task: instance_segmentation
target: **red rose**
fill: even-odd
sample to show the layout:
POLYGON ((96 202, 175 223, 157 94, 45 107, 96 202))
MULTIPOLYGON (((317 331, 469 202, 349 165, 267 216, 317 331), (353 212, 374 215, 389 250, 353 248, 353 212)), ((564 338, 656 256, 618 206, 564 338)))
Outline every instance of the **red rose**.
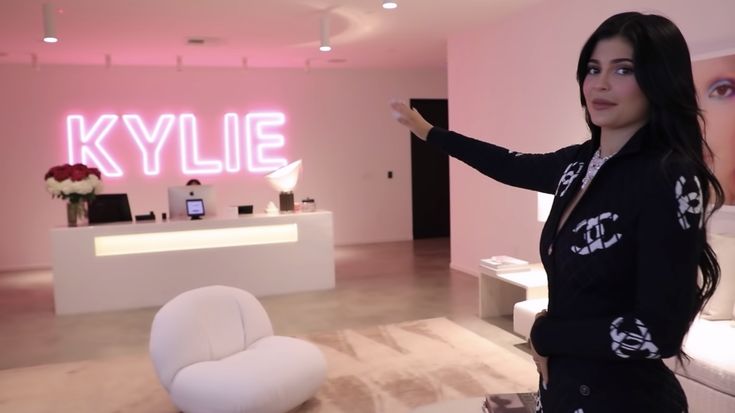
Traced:
POLYGON ((72 167, 68 164, 63 165, 52 168, 53 176, 55 180, 60 182, 65 180, 70 177, 72 167))
POLYGON ((89 174, 93 174, 93 175, 97 176, 97 178, 101 179, 101 173, 99 169, 97 168, 88 168, 89 174))
POLYGON ((72 165, 70 172, 70 177, 72 181, 80 181, 86 179, 89 174, 88 168, 83 164, 78 164, 72 165))

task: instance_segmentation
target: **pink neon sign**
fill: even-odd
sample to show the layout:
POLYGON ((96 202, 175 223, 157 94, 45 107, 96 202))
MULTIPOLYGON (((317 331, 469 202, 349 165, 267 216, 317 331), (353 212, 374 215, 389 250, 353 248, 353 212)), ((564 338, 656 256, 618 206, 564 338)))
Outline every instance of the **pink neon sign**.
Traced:
MULTIPOLYGON (((239 114, 233 113, 224 114, 223 122, 223 159, 202 159, 199 153, 199 145, 196 117, 191 113, 178 114, 161 114, 152 128, 146 125, 141 116, 134 114, 105 114, 96 119, 91 128, 87 128, 87 123, 83 115, 67 115, 67 140, 68 162, 72 164, 78 162, 96 166, 107 177, 123 177, 123 170, 103 143, 121 116, 129 137, 134 141, 141 154, 143 172, 147 175, 158 175, 161 171, 161 152, 178 120, 180 170, 186 175, 217 174, 223 172, 236 173, 242 169, 241 131, 239 114)), ((285 123, 285 115, 280 112, 256 112, 246 114, 242 119, 245 132, 246 162, 248 171, 257 173, 273 171, 289 163, 285 158, 269 155, 285 145, 285 137, 276 130, 285 123)))
POLYGON ((114 177, 122 176, 123 171, 101 144, 117 121, 117 115, 106 114, 99 117, 90 130, 86 130, 84 118, 80 115, 71 115, 67 117, 68 164, 75 164, 78 158, 82 163, 96 165, 105 176, 114 177))
POLYGON ((126 114, 122 116, 124 122, 130 135, 134 140, 141 151, 143 155, 143 167, 145 175, 158 175, 160 172, 160 153, 175 121, 175 115, 171 114, 165 114, 160 116, 152 133, 147 129, 139 115, 126 114))
POLYGON ((255 172, 265 172, 272 171, 286 165, 288 163, 286 159, 282 158, 267 158, 264 153, 264 150, 283 147, 285 141, 283 135, 272 133, 266 133, 266 128, 270 128, 283 125, 285 122, 285 116, 281 113, 250 113, 245 116, 246 140, 248 147, 256 149, 252 151, 248 151, 248 170, 255 172), (262 143, 256 145, 252 145, 255 138, 262 143))

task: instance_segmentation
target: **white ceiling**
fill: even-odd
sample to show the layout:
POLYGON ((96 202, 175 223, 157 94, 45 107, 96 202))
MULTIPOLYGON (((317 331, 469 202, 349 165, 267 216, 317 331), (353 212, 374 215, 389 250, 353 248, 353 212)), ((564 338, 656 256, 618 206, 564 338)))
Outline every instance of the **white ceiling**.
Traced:
POLYGON ((307 64, 312 67, 372 67, 393 68, 446 67, 446 40, 449 35, 491 23, 543 0, 398 0, 399 8, 384 11, 381 0, 51 0, 0 0, 0 63, 31 63, 34 54, 40 64, 105 64, 105 55, 109 55, 112 65, 175 65, 178 55, 185 66, 242 66, 245 58, 249 67, 303 67, 307 64), (59 44, 46 44, 41 41, 43 30, 42 3, 52 2, 59 44), (332 52, 319 52, 320 19, 325 13, 330 17, 332 52), (189 37, 205 38, 205 45, 187 45, 189 37))

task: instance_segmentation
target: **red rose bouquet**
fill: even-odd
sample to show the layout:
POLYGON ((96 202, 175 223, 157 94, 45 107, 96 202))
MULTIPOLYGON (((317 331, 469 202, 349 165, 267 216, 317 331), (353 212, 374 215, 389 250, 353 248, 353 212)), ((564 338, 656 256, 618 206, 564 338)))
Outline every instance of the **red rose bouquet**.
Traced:
POLYGON ((61 198, 68 201, 68 206, 67 210, 69 225, 76 225, 76 218, 83 216, 85 212, 84 201, 88 201, 94 198, 95 194, 101 189, 101 172, 96 168, 90 168, 83 164, 77 164, 73 165, 66 164, 52 167, 44 176, 48 192, 55 198, 61 198))
POLYGON ((53 167, 45 174, 45 179, 48 191, 52 194, 52 197, 58 197, 67 200, 72 203, 92 199, 94 195, 101 187, 101 172, 96 168, 90 168, 83 164, 77 164, 73 165, 66 164, 53 167))

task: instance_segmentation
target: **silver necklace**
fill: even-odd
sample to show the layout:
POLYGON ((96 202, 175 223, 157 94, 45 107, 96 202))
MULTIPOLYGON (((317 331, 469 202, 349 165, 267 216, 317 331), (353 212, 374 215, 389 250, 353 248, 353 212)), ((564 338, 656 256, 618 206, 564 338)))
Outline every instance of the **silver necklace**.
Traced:
POLYGON ((614 153, 602 158, 600 149, 598 149, 593 155, 590 161, 587 169, 586 174, 582 180, 582 189, 586 188, 595 176, 604 163, 616 154, 614 153))

